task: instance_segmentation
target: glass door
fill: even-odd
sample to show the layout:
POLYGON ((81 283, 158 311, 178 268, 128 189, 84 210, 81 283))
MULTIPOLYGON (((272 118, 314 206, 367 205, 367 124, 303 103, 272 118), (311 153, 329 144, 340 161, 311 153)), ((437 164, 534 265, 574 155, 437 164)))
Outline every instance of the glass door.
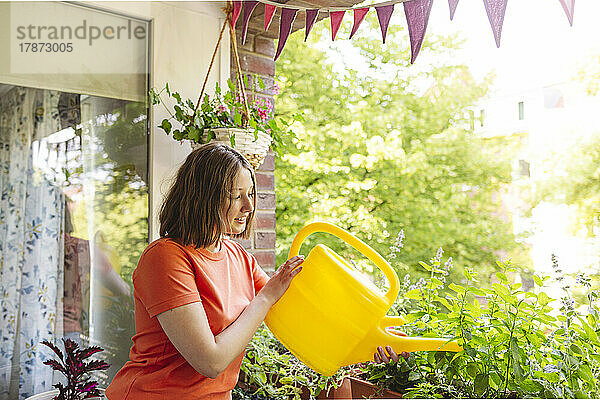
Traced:
POLYGON ((104 388, 128 358, 132 337, 135 332, 131 277, 139 256, 148 242, 148 105, 146 98, 149 69, 148 56, 148 22, 66 3, 3 3, 11 18, 11 49, 16 41, 28 43, 30 30, 17 30, 21 26, 46 26, 43 30, 31 29, 37 40, 72 44, 72 48, 82 50, 76 58, 64 56, 63 63, 73 62, 77 67, 61 65, 59 53, 37 54, 28 59, 23 55, 0 63, 0 303, 0 399, 21 399, 51 389, 53 384, 62 380, 42 363, 53 356, 41 342, 47 339, 62 348, 62 338, 70 339, 82 346, 101 346, 104 350, 93 357, 105 359, 112 367, 94 376, 104 388), (76 38, 76 29, 86 25, 87 39, 76 38), (24 60, 38 65, 17 69, 24 60), (47 34, 51 31, 58 32, 55 40, 47 34), (100 30, 100 37, 90 41, 90 33, 94 38, 100 30))

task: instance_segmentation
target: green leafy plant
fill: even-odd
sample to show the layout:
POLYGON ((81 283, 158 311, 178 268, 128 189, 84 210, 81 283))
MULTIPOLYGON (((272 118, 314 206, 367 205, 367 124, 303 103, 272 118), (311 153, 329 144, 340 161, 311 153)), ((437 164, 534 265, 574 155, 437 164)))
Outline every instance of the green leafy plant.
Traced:
MULTIPOLYGON (((162 104, 171 116, 163 120, 159 126, 166 134, 172 134, 175 140, 189 140, 196 143, 206 143, 215 138, 214 128, 230 128, 249 129, 253 131, 256 139, 258 132, 262 132, 272 137, 271 148, 280 156, 286 139, 294 137, 290 127, 296 121, 302 119, 301 114, 292 114, 290 119, 273 116, 273 103, 269 99, 257 97, 248 100, 248 112, 246 112, 244 101, 237 94, 235 84, 228 80, 228 87, 225 92, 217 82, 215 89, 215 93, 212 97, 206 94, 195 104, 189 99, 184 101, 179 93, 171 90, 167 82, 163 89, 157 92, 153 87, 149 93, 152 105, 162 104), (162 98, 163 93, 176 102, 171 110, 162 98), (177 127, 173 127, 173 123, 177 124, 177 127)), ((257 76, 256 81, 261 91, 268 90, 262 80, 257 76)), ((280 88, 275 83, 272 88, 267 88, 277 95, 280 88)), ((235 135, 231 136, 231 145, 235 146, 235 135)))
POLYGON ((380 363, 369 362, 356 365, 353 371, 353 375, 370 382, 376 382, 379 387, 402 393, 407 391, 407 389, 415 386, 420 382, 421 378, 419 374, 414 371, 417 366, 414 354, 405 353, 405 356, 401 357, 398 362, 380 363))
POLYGON ((498 262, 499 271, 489 287, 485 287, 474 270, 464 267, 462 284, 445 282, 453 263, 450 259, 442 263, 443 252, 440 248, 437 254, 429 263, 421 262, 421 266, 429 273, 429 278, 406 286, 407 278, 397 306, 408 322, 401 328, 409 335, 432 336, 453 335, 465 349, 461 353, 438 352, 418 352, 394 365, 382 366, 368 363, 362 368, 366 378, 379 385, 402 391, 405 398, 540 398, 598 398, 600 392, 597 382, 600 375, 600 320, 596 303, 599 294, 592 288, 591 280, 580 273, 575 281, 587 290, 586 305, 576 303, 556 258, 551 261, 563 294, 558 308, 553 308, 550 304, 558 300, 550 298, 545 291, 550 277, 534 275, 535 291, 525 291, 510 278, 516 270, 510 263, 498 262))
POLYGON ((58 356, 58 360, 54 359, 50 359, 44 362, 44 364, 50 366, 53 370, 61 372, 67 379, 67 386, 60 383, 52 385, 59 390, 59 394, 53 400, 80 400, 100 396, 100 392, 97 386, 97 382, 92 380, 87 376, 90 372, 109 368, 109 364, 103 361, 98 360, 84 361, 95 353, 103 351, 100 347, 94 346, 82 349, 79 349, 79 345, 70 339, 63 339, 65 353, 52 343, 45 340, 41 342, 48 347, 58 356))
POLYGON ((329 390, 335 386, 339 386, 348 373, 348 369, 342 369, 331 377, 325 377, 313 371, 294 356, 279 342, 267 328, 263 325, 257 332, 248 346, 246 354, 241 367, 241 379, 233 393, 233 398, 237 400, 246 399, 258 400, 263 399, 275 400, 300 399, 302 394, 313 399, 323 390, 329 390))

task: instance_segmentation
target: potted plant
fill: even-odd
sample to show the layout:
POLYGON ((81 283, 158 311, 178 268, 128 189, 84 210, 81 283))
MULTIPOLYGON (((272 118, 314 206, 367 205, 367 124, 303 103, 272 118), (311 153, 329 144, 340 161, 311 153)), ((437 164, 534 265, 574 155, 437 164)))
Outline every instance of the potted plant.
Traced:
POLYGON ((401 358, 398 362, 380 363, 368 362, 355 365, 350 371, 350 375, 348 378, 352 398, 363 399, 361 398, 378 399, 397 399, 402 398, 402 393, 406 387, 410 386, 409 376, 411 368, 411 363, 410 359, 412 356, 405 352, 405 357, 401 358))
POLYGON ((347 369, 342 369, 331 377, 325 377, 313 371, 294 356, 281 344, 267 328, 263 325, 257 332, 247 347, 246 355, 243 360, 238 384, 233 393, 233 400, 258 399, 280 400, 297 399, 318 399, 348 398, 348 396, 338 396, 344 388, 344 379, 347 375, 347 369))
MULTIPOLYGON (((294 137, 290 127, 293 122, 300 119, 299 115, 293 115, 290 120, 274 116, 272 102, 265 98, 254 98, 249 101, 244 100, 231 80, 227 81, 227 90, 223 90, 217 82, 213 96, 204 93, 195 105, 191 99, 183 100, 178 92, 172 91, 167 83, 161 91, 150 90, 150 100, 153 105, 162 104, 169 114, 169 118, 164 119, 158 127, 168 134, 172 134, 175 140, 188 140, 194 144, 203 144, 214 140, 224 142, 244 154, 255 168, 260 165, 270 146, 279 156, 287 138, 294 137), (165 93, 174 103, 172 109, 167 106, 166 99, 161 98, 165 93)), ((255 82, 263 90, 267 89, 264 82, 257 76, 255 82)), ((275 84, 272 89, 277 94, 278 88, 275 84)))
MULTIPOLYGON (((226 8, 227 16, 222 27, 199 97, 196 103, 189 99, 184 101, 178 92, 171 91, 167 82, 163 89, 157 92, 154 88, 150 90, 149 94, 152 105, 162 104, 169 114, 169 118, 163 119, 159 127, 167 134, 172 134, 175 140, 190 140, 193 145, 208 143, 212 140, 220 141, 229 145, 242 153, 250 162, 255 169, 260 165, 270 146, 279 156, 286 136, 294 136, 289 127, 294 121, 300 119, 300 114, 295 114, 290 122, 273 115, 273 104, 267 99, 254 97, 249 100, 245 90, 248 85, 248 76, 244 77, 241 70, 237 48, 237 43, 234 26, 230 23, 232 8, 226 8), (230 28, 230 34, 237 77, 234 84, 228 79, 227 91, 223 92, 217 82, 213 98, 203 93, 227 24, 230 28), (165 92, 175 103, 171 109, 160 96, 165 92)), ((263 81, 257 77, 256 81, 261 91, 266 90, 263 81)), ((278 87, 274 84, 274 94, 278 93, 278 87)))
POLYGON ((597 283, 583 273, 572 276, 565 275, 554 255, 552 261, 556 281, 561 287, 560 301, 549 297, 547 283, 551 277, 532 275, 535 286, 530 290, 523 290, 521 283, 513 281, 518 269, 506 262, 498 262, 498 270, 490 283, 481 279, 474 269, 464 267, 462 283, 445 282, 453 265, 450 259, 442 263, 443 250, 439 249, 437 255, 428 263, 420 263, 430 276, 414 283, 406 282, 397 303, 405 315, 402 329, 410 335, 431 336, 455 335, 465 350, 458 353, 441 352, 417 352, 395 365, 364 365, 362 377, 378 386, 400 391, 405 398, 599 398, 600 387, 597 383, 600 376, 600 318, 597 283))
POLYGON ((102 348, 95 346, 79 349, 79 345, 75 342, 69 339, 62 339, 64 346, 64 354, 59 348, 49 341, 42 341, 42 343, 51 349, 58 357, 58 359, 50 359, 44 362, 44 364, 50 366, 53 370, 58 371, 66 377, 67 384, 58 383, 52 386, 57 389, 29 397, 27 400, 72 400, 95 399, 100 400, 103 396, 103 391, 97 387, 97 382, 91 379, 88 374, 93 371, 109 369, 109 364, 103 361, 97 360, 85 361, 91 356, 96 353, 103 351, 102 348))
POLYGON ((389 377, 397 369, 406 369, 402 363, 377 364, 372 362, 342 368, 333 377, 325 377, 313 371, 290 353, 272 334, 264 325, 257 332, 248 346, 246 356, 243 360, 238 384, 234 390, 233 395, 233 400, 290 399, 299 399, 303 400, 314 399, 360 399, 364 398, 379 399, 387 399, 402 398, 401 394, 391 389, 388 381, 379 380, 377 384, 369 382, 369 378, 389 377))

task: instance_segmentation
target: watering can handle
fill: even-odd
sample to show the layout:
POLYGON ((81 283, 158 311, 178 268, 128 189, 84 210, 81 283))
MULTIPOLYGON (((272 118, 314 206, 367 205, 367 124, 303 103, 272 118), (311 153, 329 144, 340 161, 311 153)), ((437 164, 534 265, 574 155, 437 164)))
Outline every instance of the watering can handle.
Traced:
POLYGON ((291 245, 288 257, 289 259, 299 254, 300 247, 305 239, 311 234, 317 232, 323 232, 331 234, 342 240, 363 254, 378 267, 381 269, 387 278, 391 287, 385 295, 389 305, 391 306, 397 298, 399 290, 399 282, 396 274, 384 258, 369 246, 348 232, 332 224, 324 222, 315 222, 305 226, 296 234, 291 245))

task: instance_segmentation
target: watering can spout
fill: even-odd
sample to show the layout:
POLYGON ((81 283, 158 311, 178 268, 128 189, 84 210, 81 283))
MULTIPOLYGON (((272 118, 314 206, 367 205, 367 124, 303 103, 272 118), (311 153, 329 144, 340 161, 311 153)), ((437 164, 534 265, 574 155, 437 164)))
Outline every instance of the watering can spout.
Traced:
POLYGON ((390 346, 398 355, 402 352, 431 351, 440 351, 459 352, 464 349, 454 340, 442 338, 414 337, 402 336, 385 328, 403 324, 404 320, 400 317, 385 316, 380 325, 373 328, 366 336, 349 354, 343 365, 350 365, 373 360, 374 356, 379 346, 385 347, 390 346))

